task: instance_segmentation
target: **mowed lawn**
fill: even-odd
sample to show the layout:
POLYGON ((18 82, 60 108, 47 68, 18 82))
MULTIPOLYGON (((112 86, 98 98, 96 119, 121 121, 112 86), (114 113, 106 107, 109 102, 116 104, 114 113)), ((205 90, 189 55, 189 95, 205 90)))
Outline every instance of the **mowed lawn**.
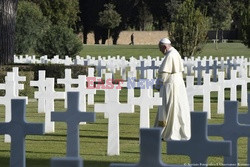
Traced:
MULTIPOLYGON (((95 57, 101 56, 103 57, 120 55, 121 56, 125 56, 126 59, 128 59, 132 56, 136 58, 140 57, 138 56, 142 56, 145 58, 149 55, 152 57, 162 56, 158 48, 158 45, 106 45, 84 45, 84 47, 82 51, 81 51, 79 55, 85 57, 88 55, 95 57)), ((225 57, 223 58, 234 56, 242 56, 249 57, 250 59, 250 49, 249 49, 244 45, 240 43, 218 43, 218 50, 215 49, 215 44, 211 43, 207 43, 204 47, 201 52, 195 55, 195 57, 199 56, 204 57, 202 56, 225 57)))
MULTIPOLYGON (((107 156, 108 119, 104 119, 104 115, 100 113, 96 114, 96 122, 84 125, 80 125, 80 155, 84 160, 84 167, 108 167, 110 163, 116 162, 131 163, 137 163, 140 157, 139 138, 139 107, 135 105, 135 113, 129 114, 120 114, 120 156, 107 156)), ((55 129, 55 133, 38 136, 32 136, 28 135, 26 138, 26 153, 27 167, 50 167, 50 159, 54 157, 65 157, 66 153, 66 132, 67 128, 65 123, 56 123, 55 129)), ((144 58, 148 55, 161 56, 156 45, 154 46, 107 46, 85 45, 83 50, 80 56, 85 56, 88 54, 92 56, 107 56, 109 55, 114 56, 119 55, 128 58, 131 56, 137 57, 141 54, 144 58)), ((228 43, 224 44, 220 44, 218 52, 213 50, 214 44, 208 44, 203 53, 205 57, 217 53, 216 57, 222 53, 227 54, 228 49, 234 53, 224 56, 249 56, 249 49, 240 44, 235 44, 228 43)), ((26 118, 28 122, 44 122, 44 114, 37 114, 37 102, 30 97, 31 100, 27 106, 26 118)), ((190 163, 190 158, 186 156, 175 156, 166 154, 166 150, 167 146, 166 142, 162 142, 162 158, 163 162, 171 164, 179 164, 190 163)), ((0 135, 0 167, 9 167, 10 148, 10 144, 4 143, 3 140, 3 135, 0 135)), ((207 121, 211 124, 218 124, 223 123, 223 114, 217 114, 217 93, 211 93, 211 101, 212 119, 207 121)), ((247 138, 240 138, 238 141, 238 154, 239 163, 246 164, 247 150, 246 146, 247 142, 247 138)), ((223 157, 208 157, 208 164, 223 164, 223 157)), ((104 91, 97 91, 95 98, 95 103, 104 103, 104 91)), ((202 97, 198 96, 195 99, 195 111, 202 111, 202 97)), ((120 93, 120 103, 127 103, 127 89, 122 89, 120 93)), ((65 111, 63 101, 55 101, 55 111, 65 111)), ((151 127, 153 127, 157 109, 155 106, 154 108, 150 110, 150 117, 151 127)), ((4 122, 4 107, 0 105, 0 122, 4 122)), ((93 112, 95 106, 91 105, 87 105, 87 112, 93 112)), ((239 112, 247 112, 247 107, 240 107, 239 103, 239 112)), ((222 140, 222 137, 208 137, 212 140, 222 140)), ((227 101, 229 98, 229 92, 227 89, 225 93, 227 101)), ((135 89, 135 95, 140 96, 139 89, 135 89)), ((240 88, 237 95, 239 102, 240 100, 240 88)), ((248 92, 250 92, 250 85, 248 85, 248 92)))

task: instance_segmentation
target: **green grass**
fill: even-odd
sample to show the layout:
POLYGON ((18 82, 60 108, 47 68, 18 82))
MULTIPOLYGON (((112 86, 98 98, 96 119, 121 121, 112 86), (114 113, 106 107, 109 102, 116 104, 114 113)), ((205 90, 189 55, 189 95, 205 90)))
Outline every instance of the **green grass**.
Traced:
MULTIPOLYGON (((108 167, 110 163, 116 162, 135 163, 139 161, 139 107, 135 106, 135 113, 129 114, 120 114, 120 156, 107 156, 107 126, 108 120, 104 119, 103 114, 97 112, 96 122, 80 126, 80 155, 84 158, 84 167, 108 167)), ((42 136, 26 136, 26 151, 27 167, 46 167, 50 166, 50 158, 55 157, 64 157, 66 152, 66 123, 56 123, 56 132, 42 136)), ((162 142, 162 158, 163 162, 171 164, 179 164, 190 163, 190 159, 186 156, 180 156, 166 155, 166 143, 162 142)), ((44 114, 37 114, 37 102, 31 102, 28 103, 26 117, 28 122, 44 122, 44 114)), ((3 142, 3 135, 0 135, 0 167, 9 167, 10 145, 3 142)), ((223 123, 223 115, 217 114, 216 111, 216 101, 217 93, 211 93, 212 105, 211 107, 212 111, 212 119, 207 122, 211 123, 223 123)), ((239 151, 239 163, 246 163, 246 138, 242 138, 238 141, 239 145, 238 149, 239 151)), ((98 91, 94 101, 101 104, 104 100, 104 91, 98 91)), ((223 157, 209 157, 208 163, 212 164, 219 163, 223 163, 223 157)), ((202 110, 202 97, 195 97, 195 110, 202 110)), ((120 95, 120 103, 126 103, 127 90, 123 88, 120 95)), ((150 112, 151 127, 153 127, 154 120, 156 115, 157 107, 154 107, 150 112)), ((56 101, 55 106, 55 111, 64 111, 63 106, 63 101, 56 101)), ((239 112, 247 112, 247 107, 239 107, 239 112)), ((93 105, 87 105, 87 111, 93 112, 93 105)), ((0 112, 0 121, 4 121, 4 112, 0 112)), ((222 137, 208 137, 212 140, 222 140, 222 137)), ((135 89, 135 95, 139 96, 139 89, 135 89)), ((0 111, 4 111, 4 107, 0 107, 0 111)), ((228 92, 226 92, 227 98, 228 100, 228 92)))
MULTIPOLYGON (((149 55, 152 57, 162 56, 162 55, 159 50, 157 45, 105 45, 84 45, 84 47, 80 54, 81 56, 86 57, 86 55, 89 55, 94 57, 103 56, 101 57, 114 56, 118 56, 116 55, 125 56, 127 60, 128 59, 132 56, 136 57, 137 58, 140 56, 146 57, 149 55)), ((195 56, 209 56, 218 57, 237 56, 242 56, 249 57, 250 59, 250 51, 247 47, 240 43, 219 43, 218 45, 219 49, 217 50, 216 51, 215 46, 213 43, 209 43, 204 46, 204 48, 201 53, 199 53, 195 56)))

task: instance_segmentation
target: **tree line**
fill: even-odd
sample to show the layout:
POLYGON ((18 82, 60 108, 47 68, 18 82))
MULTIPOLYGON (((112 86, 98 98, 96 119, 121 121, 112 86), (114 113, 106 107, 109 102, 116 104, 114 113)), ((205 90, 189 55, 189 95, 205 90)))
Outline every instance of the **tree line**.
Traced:
POLYGON ((88 44, 87 34, 93 31, 95 39, 95 44, 99 44, 100 39, 102 44, 106 44, 108 38, 112 36, 112 43, 116 45, 120 32, 124 30, 135 30, 139 31, 156 30, 165 30, 169 31, 170 37, 183 56, 191 56, 201 49, 207 38, 207 31, 212 29, 217 31, 217 35, 219 30, 238 29, 244 44, 250 47, 249 36, 250 32, 249 23, 249 18, 250 7, 249 0, 148 0, 52 0, 0 0, 0 64, 5 64, 13 62, 13 53, 20 54, 26 53, 31 49, 40 54, 51 54, 73 55, 83 48, 76 39, 79 32, 83 32, 83 43, 88 44), (66 41, 64 39, 71 39, 66 41))

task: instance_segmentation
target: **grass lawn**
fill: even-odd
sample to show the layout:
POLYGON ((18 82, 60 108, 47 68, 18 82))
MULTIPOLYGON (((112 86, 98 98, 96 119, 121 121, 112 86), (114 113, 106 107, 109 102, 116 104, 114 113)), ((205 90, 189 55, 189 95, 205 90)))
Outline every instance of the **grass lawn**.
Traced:
MULTIPOLYGON (((162 56, 159 50, 157 45, 108 45, 110 46, 104 45, 84 45, 84 47, 80 54, 81 56, 86 57, 86 55, 89 55, 94 57, 103 56, 103 57, 120 55, 121 56, 125 56, 127 60, 128 59, 132 56, 137 57, 141 56, 146 57, 149 55, 152 57, 162 56)), ((199 53, 195 56, 208 56, 219 57, 238 56, 242 56, 249 57, 250 59, 250 51, 247 47, 240 43, 219 43, 218 45, 219 49, 217 50, 216 51, 215 46, 213 43, 209 43, 204 46, 203 51, 199 53)))
MULTIPOLYGON (((135 113, 129 114, 120 114, 120 156, 106 156, 107 148, 107 132, 108 128, 107 126, 108 120, 103 118, 103 114, 99 113, 97 115, 95 123, 90 123, 80 126, 80 153, 84 160, 84 167, 108 167, 110 163, 115 162, 135 163, 139 161, 139 107, 135 106, 135 113)), ((49 165, 50 158, 55 157, 64 157, 66 152, 66 123, 56 123, 56 132, 42 136, 26 136, 26 151, 27 167, 48 167, 49 165)), ((162 142, 162 159, 165 163, 174 164, 179 164, 190 163, 190 159, 185 156, 180 156, 166 155, 166 143, 162 142)), ((28 122, 44 122, 44 114, 37 114, 37 102, 32 101, 28 103, 26 117, 28 122)), ((3 135, 0 135, 0 167, 9 167, 10 145, 3 142, 3 135)), ((212 119, 207 122, 212 123, 217 123, 215 124, 223 123, 223 115, 216 114, 216 106, 217 94, 213 92, 211 97, 212 119)), ((246 148, 247 138, 240 138, 238 142, 239 146, 238 148, 239 152, 239 163, 246 164, 246 155, 247 151, 246 148)), ((95 102, 100 103, 104 103, 104 91, 98 91, 95 97, 95 102)), ((195 110, 202 111, 202 97, 195 97, 195 110)), ((209 157, 208 163, 212 164, 219 163, 223 163, 223 157, 209 157)), ((120 103, 126 103, 127 90, 122 88, 120 95, 120 103)), ((154 120, 156 115, 157 107, 155 107, 150 111, 151 127, 153 127, 154 120)), ((56 101, 55 106, 55 111, 64 111, 63 105, 63 101, 56 101)), ((4 121, 4 107, 0 106, 0 121, 4 121)), ((247 107, 239 107, 239 112, 247 112, 247 107)), ((87 108, 88 113, 93 111, 93 105, 89 105, 87 108)), ((212 140, 222 140, 222 137, 208 137, 212 140)), ((135 95, 139 97, 139 89, 135 89, 135 95)), ((228 100, 229 92, 226 92, 226 96, 228 100)), ((238 98, 240 95, 238 91, 238 98)))

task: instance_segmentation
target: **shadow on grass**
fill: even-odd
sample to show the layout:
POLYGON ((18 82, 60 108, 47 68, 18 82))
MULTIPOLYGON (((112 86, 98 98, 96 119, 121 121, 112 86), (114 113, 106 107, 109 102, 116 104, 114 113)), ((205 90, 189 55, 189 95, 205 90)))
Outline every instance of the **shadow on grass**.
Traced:
MULTIPOLYGON (((50 167, 50 159, 37 159, 27 158, 26 161, 26 167, 50 167)), ((84 167, 109 167, 109 165, 113 162, 101 161, 97 161, 85 160, 82 162, 84 163, 84 167)), ((4 157, 0 157, 0 166, 3 167, 8 167, 10 166, 9 161, 9 156, 8 158, 4 157)), ((52 156, 51 158, 53 158, 52 156)), ((82 158, 84 159, 84 157, 82 158)))

